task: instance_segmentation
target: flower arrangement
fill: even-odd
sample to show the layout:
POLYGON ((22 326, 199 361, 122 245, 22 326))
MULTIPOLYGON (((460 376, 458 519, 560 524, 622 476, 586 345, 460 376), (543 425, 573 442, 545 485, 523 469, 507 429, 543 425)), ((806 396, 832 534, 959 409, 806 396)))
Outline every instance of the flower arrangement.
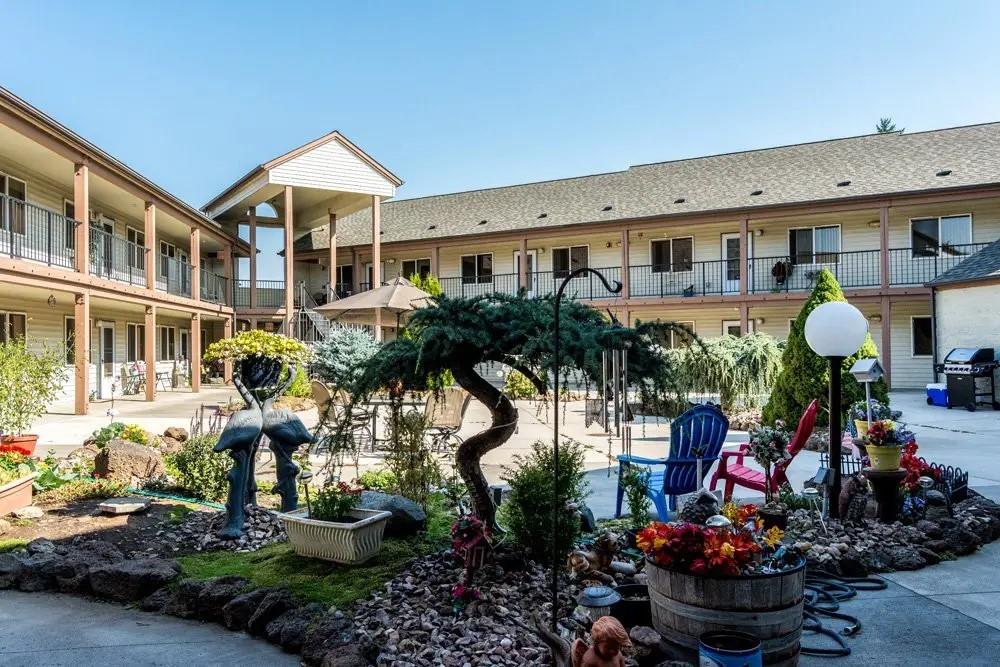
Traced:
POLYGON ((721 509, 720 513, 728 519, 733 525, 740 526, 746 526, 749 522, 757 520, 757 506, 753 504, 748 504, 738 505, 731 501, 724 504, 721 509))
POLYGON ((360 487, 353 487, 344 482, 326 484, 316 495, 311 504, 310 518, 325 521, 348 523, 354 521, 349 514, 360 502, 362 490, 360 487))
POLYGON ((256 356, 278 360, 285 364, 301 364, 310 360, 311 353, 308 347, 300 341, 278 334, 259 330, 249 330, 232 337, 217 341, 209 345, 203 357, 204 361, 209 363, 217 361, 238 361, 256 356))
MULTIPOLYGON (((791 437, 782 420, 776 420, 775 426, 761 426, 750 431, 749 445, 747 451, 764 470, 767 481, 771 481, 771 470, 775 464, 792 459, 788 449, 791 437)), ((765 505, 772 505, 773 495, 770 483, 766 483, 765 488, 765 505)))
MULTIPOLYGON (((872 421, 891 419, 898 419, 902 414, 900 411, 892 410, 886 405, 875 399, 870 399, 872 421)), ((868 421, 868 404, 863 399, 852 404, 849 409, 849 415, 851 420, 868 421)))
POLYGON ((915 491, 919 488, 918 479, 925 476, 937 481, 940 479, 941 473, 939 469, 932 467, 917 456, 918 444, 914 441, 903 446, 900 461, 900 467, 906 470, 907 474, 900 484, 903 489, 911 492, 915 491))
POLYGON ((748 531, 725 528, 709 528, 687 523, 674 524, 654 522, 637 534, 637 546, 656 564, 666 568, 699 576, 736 576, 749 569, 754 556, 760 552, 761 548, 748 531))
POLYGON ((866 434, 863 438, 863 442, 869 446, 883 447, 901 449, 905 446, 915 442, 915 435, 902 425, 888 419, 881 419, 871 423, 866 434))

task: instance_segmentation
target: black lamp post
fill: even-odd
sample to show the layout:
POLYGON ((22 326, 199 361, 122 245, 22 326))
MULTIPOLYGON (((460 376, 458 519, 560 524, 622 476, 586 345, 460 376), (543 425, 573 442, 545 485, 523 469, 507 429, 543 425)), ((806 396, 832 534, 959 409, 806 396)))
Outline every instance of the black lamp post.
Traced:
POLYGON ((560 395, 559 378, 560 356, 560 310, 561 300, 565 289, 572 279, 587 273, 595 275, 609 292, 616 294, 622 290, 621 282, 613 280, 613 287, 598 270, 585 267, 570 272, 563 280, 557 289, 554 304, 554 321, 553 325, 554 343, 553 349, 554 389, 554 401, 553 458, 554 472, 553 483, 552 530, 551 595, 552 609, 551 623, 553 633, 558 634, 557 618, 558 608, 558 571, 560 560, 557 527, 560 513, 565 511, 566 507, 560 507, 558 488, 559 464, 559 405, 560 395))

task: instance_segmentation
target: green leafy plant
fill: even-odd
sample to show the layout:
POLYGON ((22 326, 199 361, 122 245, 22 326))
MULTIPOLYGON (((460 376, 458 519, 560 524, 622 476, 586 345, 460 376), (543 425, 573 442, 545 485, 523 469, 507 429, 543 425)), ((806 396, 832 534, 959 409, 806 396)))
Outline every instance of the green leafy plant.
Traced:
POLYGON ((422 277, 418 274, 414 274, 408 277, 408 280, 416 287, 429 294, 434 297, 440 297, 443 292, 439 279, 435 276, 429 273, 422 277))
POLYGON ((633 467, 628 468, 623 474, 622 482, 626 503, 629 511, 631 528, 636 529, 644 527, 648 522, 651 503, 647 490, 650 474, 648 468, 633 467))
POLYGON ((285 364, 302 365, 311 359, 310 349, 303 342, 275 333, 255 329, 242 332, 236 336, 219 340, 209 345, 203 357, 204 361, 208 363, 227 360, 238 361, 255 356, 278 360, 285 364))
POLYGON ((227 475, 231 467, 230 458, 224 454, 214 452, 213 449, 218 439, 218 435, 198 435, 190 438, 182 444, 180 450, 165 457, 165 466, 168 474, 174 481, 179 489, 194 498, 212 501, 221 501, 225 499, 228 488, 227 475))
MULTIPOLYGON (((765 423, 773 423, 779 419, 791 424, 797 423, 801 415, 813 399, 819 399, 826 409, 817 414, 817 425, 825 426, 829 424, 828 388, 829 382, 829 362, 812 351, 805 339, 804 331, 806 319, 813 310, 823 303, 846 300, 839 284, 831 272, 824 268, 819 271, 814 289, 792 325, 782 356, 782 369, 761 414, 765 423)), ((878 357, 878 350, 869 334, 863 344, 855 354, 845 359, 841 365, 842 403, 845 409, 856 401, 864 400, 864 388, 848 371, 858 359, 878 357)), ((872 397, 888 405, 888 390, 884 380, 871 384, 872 397)))
POLYGON ((322 381, 335 387, 353 393, 355 384, 362 375, 366 365, 379 349, 379 345, 371 335, 364 330, 344 328, 331 329, 326 339, 313 345, 314 360, 313 365, 314 371, 322 381))
POLYGON ((67 503, 75 501, 127 496, 131 493, 127 483, 98 478, 94 479, 82 478, 71 481, 56 488, 43 492, 35 497, 35 501, 39 504, 67 503))
POLYGON ((120 437, 125 430, 126 426, 123 422, 113 422, 108 425, 95 430, 92 435, 91 439, 94 445, 102 449, 112 440, 120 437))
POLYGON ((505 374, 503 389, 503 393, 509 398, 513 400, 525 400, 535 398, 538 392, 536 388, 528 378, 520 372, 514 369, 508 369, 505 374))
POLYGON ((438 485, 441 479, 440 467, 430 449, 427 433, 431 420, 421 412, 413 411, 405 412, 393 405, 389 429, 389 447, 385 459, 386 468, 395 477, 398 493, 422 505, 426 504, 432 489, 438 485))
POLYGON ((35 467, 34 462, 29 458, 21 453, 9 451, 11 452, 0 452, 0 486, 22 478, 35 472, 35 467))
POLYGON ((395 474, 392 470, 384 469, 379 470, 370 470, 361 474, 357 480, 358 484, 365 489, 389 493, 394 493, 398 486, 398 481, 395 474))
POLYGON ((343 482, 338 482, 327 484, 317 492, 311 503, 310 518, 322 521, 341 522, 353 522, 354 520, 349 513, 359 504, 362 490, 360 487, 353 487, 343 482))
MULTIPOLYGON (((300 398, 310 397, 311 393, 311 388, 308 374, 302 365, 296 368, 296 375, 293 381, 285 391, 284 396, 300 398)), ((280 378, 280 382, 287 382, 288 374, 288 368, 286 365, 282 370, 280 378)))
POLYGON ((62 353, 46 347, 36 354, 29 351, 23 338, 0 343, 0 413, 0 434, 11 435, 24 435, 36 418, 42 415, 59 393, 66 378, 65 359, 62 353))
POLYGON ((580 533, 582 527, 574 506, 583 504, 586 494, 583 445, 569 439, 560 447, 559 478, 554 481, 555 463, 552 446, 540 441, 534 442, 528 456, 514 455, 514 466, 505 467, 502 477, 510 486, 510 492, 503 505, 506 525, 515 541, 537 557, 544 557, 551 553, 554 540, 559 552, 569 552, 580 533), (558 506, 563 509, 553 526, 553 499, 558 499, 558 506))

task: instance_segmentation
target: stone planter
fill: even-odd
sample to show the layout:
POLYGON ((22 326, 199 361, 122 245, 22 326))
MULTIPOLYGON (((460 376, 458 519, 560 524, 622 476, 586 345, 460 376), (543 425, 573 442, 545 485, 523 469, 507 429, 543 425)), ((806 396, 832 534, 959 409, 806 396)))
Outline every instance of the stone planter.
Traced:
POLYGON ((31 505, 32 499, 32 483, 36 475, 32 474, 27 476, 0 486, 0 516, 4 516, 19 508, 31 505))
POLYGON ((697 651, 701 635, 707 632, 731 631, 748 633, 761 639, 765 665, 787 665, 798 664, 799 643, 803 619, 803 603, 805 562, 804 558, 796 568, 779 573, 732 577, 702 577, 665 569, 648 560, 646 566, 652 610, 653 627, 669 642, 692 651, 697 651))
POLYGON ((0 436, 0 452, 7 451, 17 452, 26 456, 31 456, 34 454, 38 438, 38 435, 32 434, 25 434, 21 435, 4 435, 0 436))
POLYGON ((355 509, 350 512, 351 516, 357 518, 357 522, 347 523, 331 522, 308 518, 307 510, 301 509, 291 512, 279 514, 294 550, 299 555, 318 558, 344 564, 356 564, 361 563, 375 556, 381 549, 384 531, 388 520, 392 515, 387 511, 355 509))
POLYGON ((877 471, 893 471, 898 469, 900 464, 901 448, 897 447, 881 447, 868 444, 865 449, 870 461, 870 468, 877 471))

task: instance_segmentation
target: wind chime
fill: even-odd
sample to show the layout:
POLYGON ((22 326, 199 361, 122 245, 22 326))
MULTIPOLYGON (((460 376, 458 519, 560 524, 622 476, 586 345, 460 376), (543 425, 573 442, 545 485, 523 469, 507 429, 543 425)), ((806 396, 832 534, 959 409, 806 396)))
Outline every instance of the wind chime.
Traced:
POLYGON ((628 405, 628 350, 623 347, 602 350, 602 377, 599 395, 596 399, 586 398, 586 426, 596 423, 602 427, 607 435, 608 447, 608 475, 611 476, 614 444, 614 439, 619 438, 621 445, 621 454, 631 455, 632 436, 631 432, 633 417, 628 405))

